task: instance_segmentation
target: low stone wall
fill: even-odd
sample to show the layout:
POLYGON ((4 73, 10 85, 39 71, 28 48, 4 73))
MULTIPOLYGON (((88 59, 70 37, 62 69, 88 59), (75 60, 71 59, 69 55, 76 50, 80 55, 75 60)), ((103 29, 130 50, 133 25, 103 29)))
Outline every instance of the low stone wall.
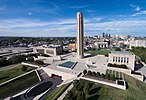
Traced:
POLYGON ((142 75, 131 74, 129 75, 141 81, 144 81, 144 76, 142 75))
POLYGON ((127 69, 118 68, 114 67, 107 67, 107 69, 116 71, 121 72, 122 72, 129 75, 130 73, 131 75, 131 70, 127 69))
POLYGON ((125 90, 126 90, 126 85, 122 86, 123 85, 118 85, 116 84, 103 81, 93 79, 84 77, 81 77, 81 79, 82 79, 95 82, 106 85, 120 89, 125 90))
POLYGON ((63 81, 65 81, 73 78, 77 78, 77 75, 65 72, 58 70, 52 68, 54 67, 50 68, 46 68, 42 67, 42 69, 46 72, 44 73, 48 73, 46 74, 51 77, 52 75, 53 74, 61 76, 63 81))
POLYGON ((21 64, 29 66, 35 67, 39 68, 40 66, 39 65, 35 65, 30 63, 24 62, 21 63, 21 64))

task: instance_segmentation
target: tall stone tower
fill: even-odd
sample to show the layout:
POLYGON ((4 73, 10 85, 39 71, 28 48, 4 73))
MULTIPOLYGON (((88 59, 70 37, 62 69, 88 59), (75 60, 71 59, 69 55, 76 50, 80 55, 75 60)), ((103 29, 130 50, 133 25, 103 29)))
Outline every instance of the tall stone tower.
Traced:
POLYGON ((81 59, 82 58, 84 57, 84 39, 83 26, 83 13, 79 12, 77 14, 77 58, 81 59))

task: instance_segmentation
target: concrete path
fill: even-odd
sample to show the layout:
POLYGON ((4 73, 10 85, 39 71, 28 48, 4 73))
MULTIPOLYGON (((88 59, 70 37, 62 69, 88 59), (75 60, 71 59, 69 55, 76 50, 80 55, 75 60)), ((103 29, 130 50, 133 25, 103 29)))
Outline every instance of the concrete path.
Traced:
POLYGON ((66 90, 57 100, 63 100, 63 99, 66 95, 68 92, 69 91, 73 88, 73 82, 66 90))

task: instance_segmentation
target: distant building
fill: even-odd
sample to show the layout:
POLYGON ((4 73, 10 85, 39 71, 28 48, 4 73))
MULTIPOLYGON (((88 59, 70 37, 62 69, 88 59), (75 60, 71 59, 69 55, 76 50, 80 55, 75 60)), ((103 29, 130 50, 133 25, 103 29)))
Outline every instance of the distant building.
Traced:
POLYGON ((46 54, 52 56, 56 56, 62 54, 62 50, 63 50, 62 46, 56 45, 52 46, 44 47, 43 46, 35 47, 33 47, 33 51, 36 53, 41 53, 46 54))
POLYGON ((109 47, 108 42, 95 42, 94 44, 97 49, 101 49, 108 48, 109 47))
POLYGON ((75 51, 77 50, 77 46, 76 42, 70 42, 68 48, 70 49, 68 50, 75 51))
POLYGON ((135 66, 135 56, 132 52, 122 51, 113 51, 109 53, 109 56, 108 63, 120 65, 125 65, 129 68, 133 70, 134 70, 135 66))
POLYGON ((131 49, 133 47, 145 47, 146 49, 146 38, 139 38, 137 39, 131 39, 129 42, 129 49, 131 49))
POLYGON ((32 48, 22 47, 10 47, 8 48, 1 48, 0 51, 0 57, 6 57, 20 54, 26 54, 34 51, 33 50, 32 48))

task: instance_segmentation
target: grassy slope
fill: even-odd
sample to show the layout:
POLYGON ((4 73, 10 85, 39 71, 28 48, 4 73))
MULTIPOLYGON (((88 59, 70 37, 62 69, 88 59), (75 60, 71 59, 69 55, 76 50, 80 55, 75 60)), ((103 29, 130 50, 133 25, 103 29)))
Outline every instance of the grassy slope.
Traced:
MULTIPOLYGON (((125 75, 125 79, 127 83, 128 81, 128 87, 130 87, 126 90, 123 90, 115 88, 100 84, 96 83, 94 84, 90 87, 90 91, 94 92, 93 94, 87 95, 87 100, 91 100, 90 96, 91 97, 95 97, 91 99, 94 100, 98 100, 96 99, 101 100, 146 100, 146 83, 144 83, 131 77, 132 76, 125 75), (95 91, 92 91, 93 90, 95 91)), ((80 82, 84 87, 85 82, 89 82, 90 81, 80 80, 80 82)), ((76 94, 74 89, 73 87, 72 92, 73 90, 76 95, 77 95, 77 92, 76 94)))
POLYGON ((100 86, 102 86, 101 90, 97 93, 100 95, 99 100, 108 100, 106 99, 111 100, 145 100, 146 96, 146 84, 135 79, 129 76, 125 75, 125 79, 128 83, 129 88, 126 90, 126 91, 114 88, 103 85, 97 84, 100 86))
POLYGON ((0 86, 0 98, 4 98, 10 96, 10 95, 14 95, 14 94, 23 90, 39 82, 38 78, 35 72, 33 72, 29 74, 16 80, 15 80, 4 85, 0 86))
MULTIPOLYGON (((15 77, 20 75, 26 73, 26 71, 22 71, 21 69, 22 65, 18 65, 20 66, 17 66, 14 68, 9 69, 1 71, 0 72, 0 83, 1 83, 15 77)), ((35 69, 34 67, 27 67, 28 69, 28 71, 35 69)))
POLYGON ((57 99, 66 89, 69 85, 70 84, 65 84, 63 85, 59 87, 58 87, 51 92, 47 97, 46 100, 57 100, 57 99))
POLYGON ((109 50, 94 50, 96 51, 91 50, 86 52, 87 53, 88 53, 92 55, 98 55, 96 54, 107 55, 109 52, 109 50))

